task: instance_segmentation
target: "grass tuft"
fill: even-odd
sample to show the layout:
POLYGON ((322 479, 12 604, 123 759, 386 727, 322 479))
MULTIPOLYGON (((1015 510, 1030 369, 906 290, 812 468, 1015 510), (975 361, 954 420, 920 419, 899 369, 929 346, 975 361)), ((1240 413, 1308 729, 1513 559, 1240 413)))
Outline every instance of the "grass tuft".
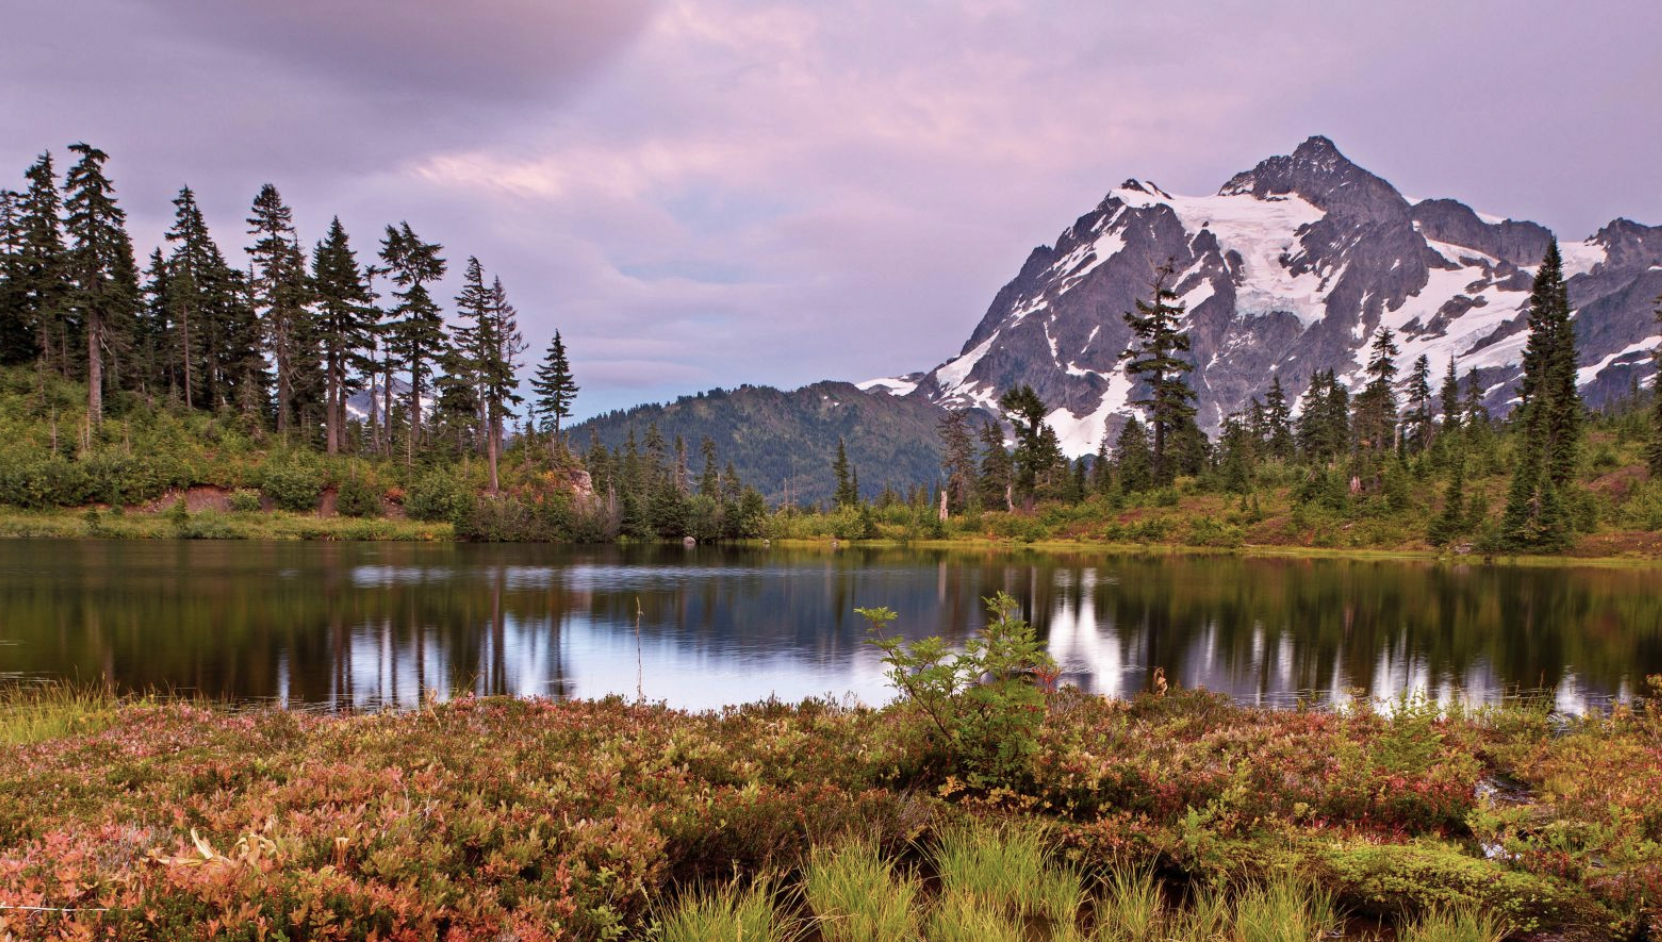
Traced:
POLYGON ((736 881, 715 890, 694 890, 683 896, 659 923, 657 939, 661 942, 796 942, 804 936, 801 921, 781 913, 775 903, 772 880, 763 876, 741 890, 736 881))
POLYGON ((803 883, 807 901, 817 919, 817 926, 823 942, 905 942, 918 938, 917 900, 918 884, 909 876, 898 873, 892 863, 882 860, 875 845, 868 841, 852 841, 837 848, 817 847, 812 851, 803 883))
POLYGON ((105 686, 55 682, 46 684, 20 684, 0 685, 0 744, 26 745, 66 736, 99 732, 113 724, 119 704, 117 697, 105 686))
POLYGON ((959 825, 943 829, 934 859, 946 894, 961 896, 992 912, 1027 918, 1042 918, 1054 924, 1072 923, 1084 895, 1082 878, 1074 868, 1049 864, 1045 851, 1043 830, 1035 826, 1011 825, 996 828, 983 825, 959 825))
POLYGON ((1492 914, 1467 907, 1432 910, 1402 930, 1398 936, 1399 942, 1500 942, 1508 934, 1505 925, 1492 914))

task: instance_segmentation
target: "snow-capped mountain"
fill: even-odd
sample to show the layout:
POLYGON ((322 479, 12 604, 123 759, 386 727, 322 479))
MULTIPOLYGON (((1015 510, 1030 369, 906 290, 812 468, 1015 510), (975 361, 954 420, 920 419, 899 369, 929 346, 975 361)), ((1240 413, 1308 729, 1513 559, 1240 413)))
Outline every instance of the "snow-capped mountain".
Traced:
MULTIPOLYGON (((898 396, 922 396, 946 406, 988 406, 1014 384, 1029 383, 1055 410, 1049 417, 1070 456, 1093 452, 1104 434, 1137 408, 1120 360, 1130 336, 1122 314, 1148 293, 1157 268, 1170 259, 1177 273, 1174 286, 1186 307, 1201 425, 1209 431, 1268 387, 1277 372, 1291 397, 1302 393, 1314 371, 1332 369, 1356 387, 1373 336, 1381 325, 1396 331, 1404 378, 1419 355, 1429 355, 1436 382, 1452 357, 1462 378, 1475 366, 1492 412, 1504 413, 1513 397, 1525 335, 1525 316, 1533 274, 1553 234, 1538 224, 1483 215, 1452 199, 1409 200, 1383 179, 1352 163, 1325 137, 1311 137, 1288 156, 1273 157, 1230 179, 1214 196, 1175 196, 1148 182, 1128 180, 1061 234, 1055 245, 1034 248, 1017 276, 1001 290, 959 354, 927 373, 860 384, 898 396)), ((1653 314, 1662 286, 1662 230, 1618 218, 1586 241, 1561 244, 1579 346, 1582 392, 1595 406, 1653 371, 1650 354, 1660 339, 1653 314)))

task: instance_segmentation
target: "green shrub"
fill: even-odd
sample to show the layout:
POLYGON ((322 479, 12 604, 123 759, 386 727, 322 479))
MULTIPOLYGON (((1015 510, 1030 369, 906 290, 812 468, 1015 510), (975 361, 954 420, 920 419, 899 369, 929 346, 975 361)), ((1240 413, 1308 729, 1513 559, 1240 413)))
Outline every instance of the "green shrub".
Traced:
POLYGON ((368 476, 354 474, 341 482, 338 489, 336 509, 339 515, 358 518, 372 518, 382 516, 382 491, 374 479, 368 476))
POLYGON ((929 637, 907 645, 904 639, 883 636, 883 629, 898 616, 887 608, 855 609, 872 624, 869 643, 881 651, 888 678, 902 696, 903 705, 922 714, 948 760, 975 787, 1019 786, 1031 779, 1032 761, 1044 715, 1044 696, 1033 678, 1054 678, 1055 662, 1037 640, 1033 628, 1017 616, 1019 601, 1002 592, 984 600, 992 620, 965 643, 962 653, 952 653, 942 637, 929 637))
POLYGON ((298 457, 269 460, 261 470, 261 491, 281 510, 299 513, 315 511, 324 485, 324 473, 314 462, 298 457))
POLYGON ((442 469, 434 469, 421 474, 410 484, 403 503, 409 516, 418 521, 459 523, 475 506, 473 488, 461 473, 442 469))
POLYGON ((241 513, 249 513, 258 512, 261 508, 261 499, 260 494, 256 489, 240 488, 231 492, 228 498, 229 509, 234 512, 241 513))

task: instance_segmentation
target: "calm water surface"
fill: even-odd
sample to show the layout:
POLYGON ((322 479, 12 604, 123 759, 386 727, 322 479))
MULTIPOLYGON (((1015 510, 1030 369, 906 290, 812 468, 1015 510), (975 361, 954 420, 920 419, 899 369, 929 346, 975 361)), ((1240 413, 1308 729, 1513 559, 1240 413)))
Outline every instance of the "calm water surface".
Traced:
POLYGON ((1072 684, 1107 695, 1140 691, 1157 665, 1185 686, 1203 685, 1251 702, 1286 704, 1298 697, 1400 696, 1406 692, 1482 703, 1521 689, 1551 688, 1565 710, 1636 691, 1648 673, 1662 673, 1662 569, 1472 566, 1396 561, 866 549, 825 550, 212 542, 0 541, 0 679, 109 678, 122 688, 198 691, 211 696, 330 706, 413 705, 428 691, 595 697, 616 693, 698 709, 761 699, 830 695, 880 703, 888 691, 855 607, 886 605, 902 615, 894 630, 912 637, 938 633, 957 640, 984 622, 981 598, 1001 589, 1019 598, 1072 684))

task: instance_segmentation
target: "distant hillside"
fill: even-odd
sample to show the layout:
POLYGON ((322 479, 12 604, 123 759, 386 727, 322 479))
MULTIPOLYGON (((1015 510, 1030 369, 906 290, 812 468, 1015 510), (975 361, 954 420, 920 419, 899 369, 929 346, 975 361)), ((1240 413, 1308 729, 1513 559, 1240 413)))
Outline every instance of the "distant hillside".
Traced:
POLYGON ((864 495, 876 495, 888 484, 900 490, 938 480, 941 449, 935 426, 945 411, 923 397, 896 397, 882 391, 865 392, 853 384, 826 381, 789 391, 745 385, 730 391, 717 389, 662 405, 646 405, 602 415, 573 427, 571 434, 575 448, 588 449, 592 431, 610 450, 623 447, 632 428, 639 440, 653 422, 668 442, 680 435, 686 442, 694 474, 700 465, 699 444, 707 436, 715 442, 720 462, 732 461, 741 478, 775 502, 789 495, 793 500, 809 502, 830 499, 834 485, 832 468, 839 436, 845 440, 850 462, 855 466, 864 495))

